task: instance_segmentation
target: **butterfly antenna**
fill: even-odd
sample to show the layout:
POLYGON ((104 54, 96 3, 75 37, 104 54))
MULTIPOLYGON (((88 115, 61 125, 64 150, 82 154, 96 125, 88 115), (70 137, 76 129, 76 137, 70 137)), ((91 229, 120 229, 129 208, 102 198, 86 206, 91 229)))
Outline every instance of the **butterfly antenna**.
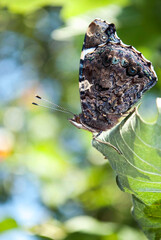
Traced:
POLYGON ((56 110, 60 109, 66 112, 67 113, 71 113, 69 114, 76 115, 74 113, 64 108, 63 107, 56 104, 46 99, 41 97, 38 95, 35 96, 35 97, 41 100, 51 104, 55 106, 56 106, 56 110))
MULTIPOLYGON (((33 102, 32 103, 32 104, 38 106, 46 108, 53 110, 60 111, 58 112, 68 113, 69 115, 70 112, 60 109, 51 107, 44 105, 33 102)), ((72 113, 71 113, 72 115, 74 114, 72 113)))
POLYGON ((31 104, 44 107, 54 110, 62 112, 67 113, 74 115, 76 115, 74 113, 56 104, 46 99, 41 97, 38 95, 35 96, 35 97, 41 100, 51 104, 52 105, 56 107, 54 108, 55 107, 50 107, 43 105, 38 104, 34 102, 31 104))

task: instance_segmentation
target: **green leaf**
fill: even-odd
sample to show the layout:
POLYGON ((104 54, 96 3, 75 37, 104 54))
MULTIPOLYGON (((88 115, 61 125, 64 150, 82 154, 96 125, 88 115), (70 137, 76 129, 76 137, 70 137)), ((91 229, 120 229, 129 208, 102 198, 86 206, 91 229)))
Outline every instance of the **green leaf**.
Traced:
POLYGON ((28 230, 33 234, 37 236, 41 239, 67 240, 81 240, 79 239, 88 240, 101 240, 124 239, 126 238, 124 236, 128 237, 126 239, 135 240, 141 239, 143 240, 145 239, 142 233, 137 231, 133 228, 125 225, 121 225, 117 223, 111 222, 103 222, 95 219, 95 218, 87 216, 88 215, 84 215, 80 216, 77 216, 69 219, 63 223, 61 223, 57 221, 52 219, 40 225, 32 227, 32 228, 28 230))
POLYGON ((68 220, 64 223, 64 226, 68 233, 68 237, 64 239, 77 239, 89 239, 93 240, 96 239, 103 240, 108 239, 106 240, 117 239, 125 239, 125 235, 127 240, 128 239, 133 240, 140 239, 144 240, 144 235, 143 237, 142 233, 138 232, 134 229, 128 226, 123 225, 120 227, 121 226, 117 223, 109 222, 104 222, 97 220, 92 217, 87 216, 83 215, 85 216, 78 216, 68 220))
POLYGON ((8 230, 15 228, 19 227, 18 226, 15 220, 11 218, 6 218, 8 219, 4 219, 4 220, 0 222, 0 233, 1 233, 8 230))
POLYGON ((109 142, 116 147, 123 154, 120 154, 113 148, 103 143, 98 142, 97 140, 93 140, 93 146, 105 156, 109 160, 110 164, 115 172, 117 177, 117 183, 121 190, 132 194, 133 202, 133 210, 132 212, 136 220, 148 238, 149 239, 161 239, 161 99, 157 99, 158 117, 156 122, 152 124, 144 122, 136 110, 136 111, 132 113, 113 129, 102 133, 98 138, 102 141, 109 142))
POLYGON ((73 218, 67 221, 65 224, 66 230, 67 228, 69 232, 82 232, 90 234, 100 235, 110 235, 115 232, 116 232, 118 226, 116 224, 112 223, 104 223, 100 222, 97 220, 91 217, 87 216, 79 216, 74 218, 73 218))
MULTIPOLYGON (((34 11, 45 6, 57 6, 62 7, 62 15, 64 19, 66 19, 86 12, 90 10, 109 5, 112 2, 109 0, 102 0, 98 1, 88 0, 76 0, 78 1, 72 0, 24 0, 1 0, 0 2, 0 6, 2 7, 6 7, 11 11, 17 13, 26 14, 34 11)), ((126 5, 129 1, 130 0, 113 0, 112 4, 118 4, 116 5, 122 6, 126 5)))
POLYGON ((1 0, 0 2, 0 6, 3 7, 7 7, 11 12, 24 14, 29 13, 45 6, 51 5, 52 6, 60 6, 66 1, 64 0, 22 0, 24 1, 18 0, 1 0))

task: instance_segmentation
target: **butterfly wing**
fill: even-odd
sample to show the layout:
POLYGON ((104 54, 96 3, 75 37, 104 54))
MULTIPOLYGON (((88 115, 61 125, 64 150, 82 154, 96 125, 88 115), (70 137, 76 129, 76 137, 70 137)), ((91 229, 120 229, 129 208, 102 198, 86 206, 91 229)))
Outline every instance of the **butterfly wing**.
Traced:
POLYGON ((123 114, 127 113, 131 108, 141 97, 144 92, 152 87, 156 83, 157 79, 156 75, 152 67, 150 62, 145 59, 142 54, 135 50, 132 46, 128 46, 122 43, 116 34, 114 24, 109 24, 105 21, 96 19, 90 24, 86 34, 83 46, 80 63, 79 86, 82 111, 81 118, 82 123, 93 128, 98 131, 109 129, 115 125, 123 114))

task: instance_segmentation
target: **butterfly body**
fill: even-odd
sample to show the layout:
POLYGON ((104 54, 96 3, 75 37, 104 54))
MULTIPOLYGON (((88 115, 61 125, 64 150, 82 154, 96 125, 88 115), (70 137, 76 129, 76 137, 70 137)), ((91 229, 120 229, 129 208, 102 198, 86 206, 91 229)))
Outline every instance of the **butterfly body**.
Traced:
POLYGON ((98 132, 110 129, 116 125, 120 120, 140 99, 143 93, 155 85, 157 81, 157 77, 150 62, 145 59, 140 52, 131 46, 125 45, 117 36, 114 24, 108 24, 107 22, 100 19, 95 19, 89 26, 85 38, 81 55, 79 75, 79 86, 81 103, 82 113, 73 117, 73 118, 69 120, 72 124, 79 128, 85 129, 92 132, 98 132))

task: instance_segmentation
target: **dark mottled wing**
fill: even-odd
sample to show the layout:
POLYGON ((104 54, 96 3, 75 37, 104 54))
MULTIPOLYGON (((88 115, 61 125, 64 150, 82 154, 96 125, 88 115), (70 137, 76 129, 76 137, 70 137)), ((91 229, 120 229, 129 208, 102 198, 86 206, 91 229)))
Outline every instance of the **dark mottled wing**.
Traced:
POLYGON ((90 24, 86 34, 81 56, 80 65, 80 69, 79 84, 82 113, 80 117, 82 124, 96 131, 98 131, 109 129, 115 125, 124 114, 128 112, 131 108, 141 97, 144 92, 152 87, 156 83, 157 79, 156 75, 151 65, 151 63, 144 58, 141 53, 136 50, 131 46, 124 45, 116 35, 114 24, 109 24, 102 20, 96 19, 90 24))

